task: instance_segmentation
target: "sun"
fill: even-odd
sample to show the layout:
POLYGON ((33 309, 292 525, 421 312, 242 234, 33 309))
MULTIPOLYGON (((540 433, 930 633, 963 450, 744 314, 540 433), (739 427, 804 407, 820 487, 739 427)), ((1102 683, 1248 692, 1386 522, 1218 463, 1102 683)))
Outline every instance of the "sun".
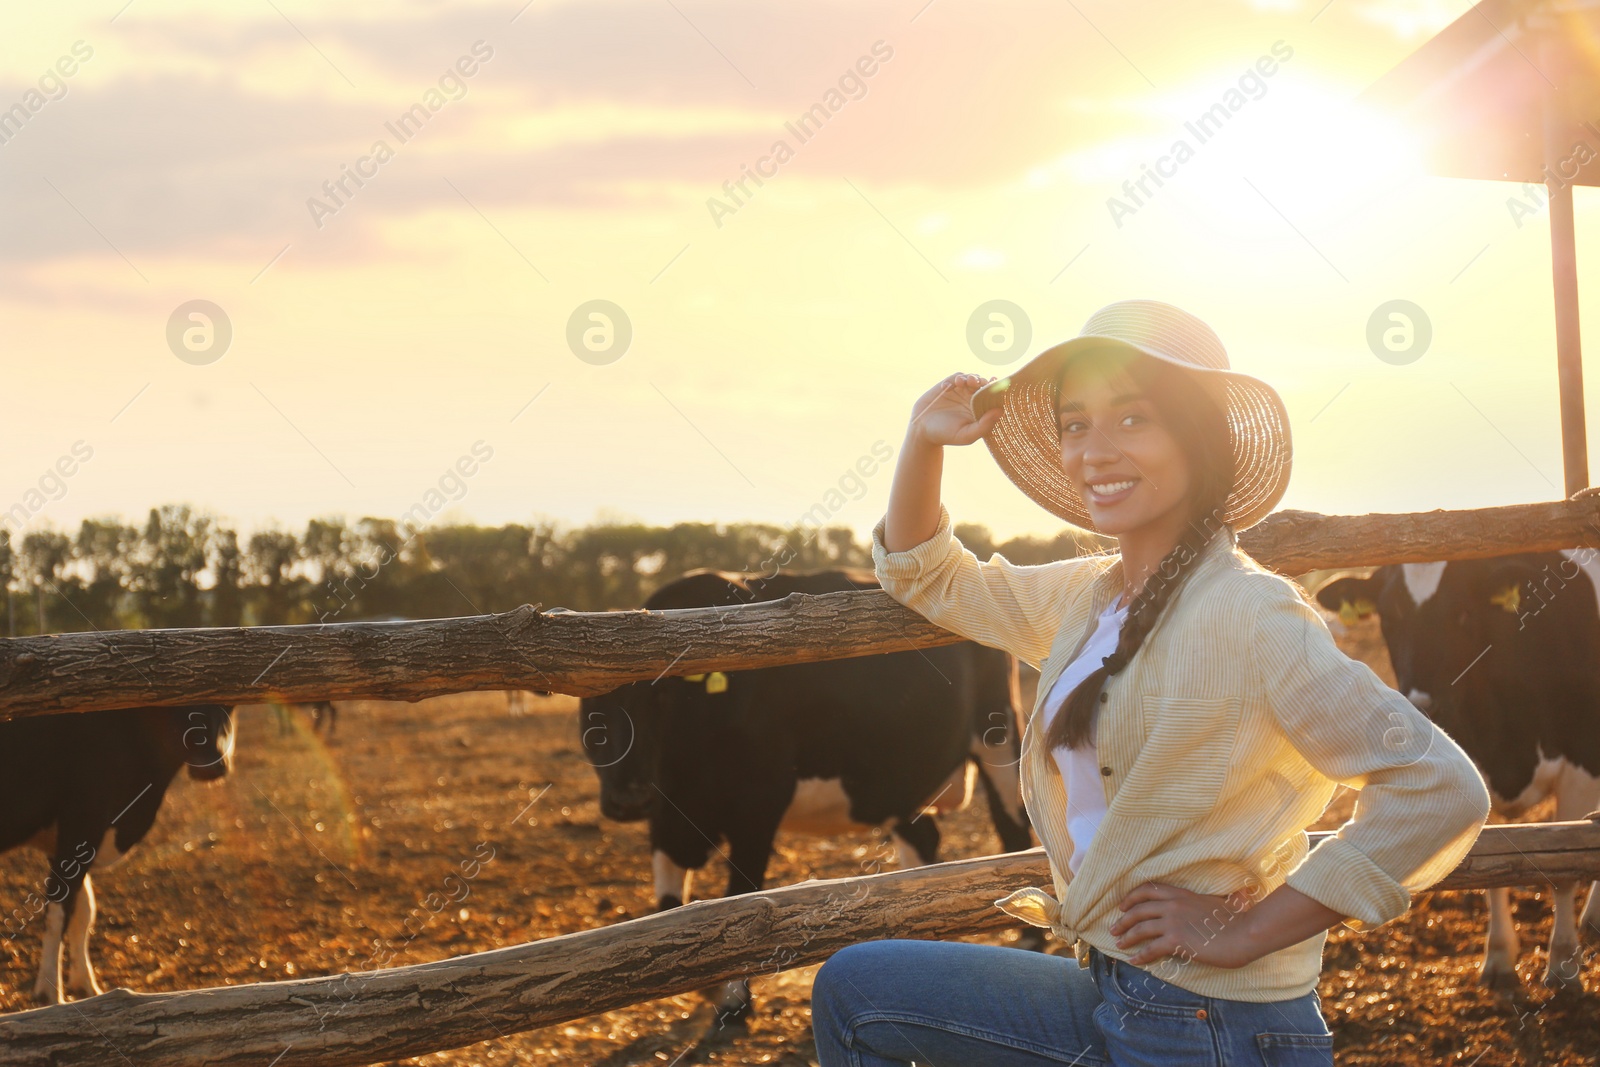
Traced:
POLYGON ((1190 194, 1204 199, 1208 207, 1223 217, 1258 218, 1264 204, 1300 225, 1319 226, 1359 217, 1369 204, 1389 197, 1425 174, 1417 138, 1399 121, 1354 101, 1355 91, 1306 80, 1278 78, 1264 94, 1196 148, 1190 194))

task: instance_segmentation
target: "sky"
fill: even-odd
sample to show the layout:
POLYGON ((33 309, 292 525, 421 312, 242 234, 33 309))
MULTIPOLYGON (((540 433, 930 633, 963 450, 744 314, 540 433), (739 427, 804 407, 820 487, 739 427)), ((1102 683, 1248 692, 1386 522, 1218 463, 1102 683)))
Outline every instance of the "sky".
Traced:
MULTIPOLYGON (((151 505, 186 501, 247 529, 324 517, 398 516, 448 486, 435 521, 794 522, 819 506, 863 537, 883 511, 911 403, 952 371, 1002 375, 1078 330, 1097 307, 1136 296, 1177 303, 1215 327, 1236 367, 1277 387, 1291 415, 1295 471, 1282 507, 1333 513, 1468 508, 1562 497, 1547 219, 1510 210, 1516 186, 1424 175, 1404 129, 1351 103, 1360 91, 1470 6, 1433 0, 739 2, 692 0, 479 3, 112 0, 8 7, 0 17, 0 113, 21 104, 27 119, 0 126, 0 352, 8 389, 0 509, 67 530, 89 515, 138 520, 151 505), (1380 358, 1367 338, 1372 317, 1396 299, 1419 307, 1432 328, 1427 350, 1403 361, 1380 358), (968 340, 992 300, 1021 310, 1030 338, 968 340), (1230 118, 1201 143, 1184 125, 1231 96, 1230 118), (1168 177, 1134 199, 1124 190, 1163 158, 1168 177)), ((957 521, 984 523, 999 536, 1057 534, 1063 523, 1020 494, 980 443, 948 455, 943 496, 957 521)), ((1597 292, 1595 192, 1576 190, 1581 291, 1597 292)))

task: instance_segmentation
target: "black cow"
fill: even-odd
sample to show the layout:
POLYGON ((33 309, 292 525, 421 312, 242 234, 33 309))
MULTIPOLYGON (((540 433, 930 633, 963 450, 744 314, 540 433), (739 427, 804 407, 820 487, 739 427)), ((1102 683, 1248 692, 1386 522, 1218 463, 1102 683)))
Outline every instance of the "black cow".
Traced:
POLYGON ((28 843, 51 855, 50 872, 38 893, 32 893, 4 914, 5 940, 10 940, 43 914, 43 953, 34 996, 44 1004, 61 1003, 61 951, 64 934, 69 949, 68 991, 85 997, 101 993, 88 953, 88 942, 95 915, 95 899, 90 874, 118 863, 151 829, 170 781, 185 766, 191 778, 206 781, 222 778, 230 767, 233 749, 232 708, 216 704, 54 714, 0 722, 0 852, 28 843))
MULTIPOLYGON (((1512 819, 1548 796, 1555 795, 1557 820, 1579 819, 1600 805, 1600 610, 1596 596, 1600 567, 1591 548, 1460 561, 1383 566, 1367 578, 1341 577, 1318 590, 1318 601, 1348 622, 1377 612, 1400 689, 1472 757, 1487 781, 1497 815, 1512 819)), ((1580 990, 1578 928, 1574 921, 1574 882, 1555 885, 1555 917, 1544 984, 1554 989, 1580 990)), ((1489 890, 1490 919, 1481 980, 1495 987, 1516 985, 1515 962, 1519 948, 1506 888, 1489 890)), ((1580 923, 1588 934, 1600 934, 1600 882, 1590 892, 1580 923)))
MULTIPOLYGON (((601 814, 621 822, 648 818, 658 908, 686 903, 693 871, 703 867, 715 849, 729 864, 728 896, 762 889, 775 836, 780 828, 823 834, 888 826, 900 867, 936 861, 940 836, 933 813, 964 807, 979 776, 1005 852, 1032 847, 1019 787, 1017 662, 1003 651, 964 641, 948 646, 821 662, 637 682, 579 702, 582 745, 599 775, 601 814)), ((644 605, 653 610, 737 604, 801 594, 879 588, 873 571, 851 569, 772 577, 706 570, 694 571, 658 590, 644 605)), ((748 985, 738 982, 725 985, 718 1006, 722 1019, 748 1017, 748 985)), ((1042 947, 1037 929, 1025 930, 1027 946, 1042 947)))

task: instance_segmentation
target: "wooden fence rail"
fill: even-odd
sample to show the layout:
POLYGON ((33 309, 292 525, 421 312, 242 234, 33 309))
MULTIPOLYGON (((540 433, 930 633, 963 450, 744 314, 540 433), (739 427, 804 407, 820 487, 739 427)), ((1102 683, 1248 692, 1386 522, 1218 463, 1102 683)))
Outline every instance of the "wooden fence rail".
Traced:
MULTIPOLYGON (((410 622, 96 632, 0 639, 0 720, 26 715, 152 705, 364 698, 417 700, 450 692, 539 688, 583 697, 662 675, 745 669, 930 647, 959 640, 877 590, 785 598, 729 608, 581 613, 539 611, 529 605, 497 615, 410 622)), ((1600 546, 1600 496, 1565 501, 1476 510, 1387 515, 1327 516, 1304 512, 1278 512, 1241 536, 1241 544, 1262 563, 1290 575, 1327 567, 1478 557, 1565 547, 1600 546)))
MULTIPOLYGON (((117 989, 91 999, 0 1016, 0 1067, 101 1067, 110 1063, 138 1067, 300 1067, 368 1064, 451 1049, 700 988, 726 979, 772 973, 817 962, 850 943, 890 937, 933 939, 997 931, 1016 924, 992 903, 1022 884, 1050 884, 1042 848, 1024 852, 936 864, 910 870, 800 884, 748 895, 703 901, 594 930, 431 963, 338 976, 153 994, 117 989)), ((1600 877, 1600 812, 1591 821, 1487 826, 1464 862, 1434 889, 1550 884, 1551 879, 1600 877)), ((1312 832, 1312 847, 1332 831, 1312 832)))

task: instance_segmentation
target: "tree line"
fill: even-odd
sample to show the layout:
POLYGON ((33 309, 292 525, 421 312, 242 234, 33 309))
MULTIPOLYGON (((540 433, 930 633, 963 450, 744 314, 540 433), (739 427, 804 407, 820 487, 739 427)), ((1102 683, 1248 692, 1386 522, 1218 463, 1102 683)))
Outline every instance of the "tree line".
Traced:
MULTIPOLYGON (((301 533, 270 527, 244 535, 215 516, 181 503, 152 508, 142 526, 111 519, 86 519, 73 534, 49 527, 19 532, 0 527, 0 584, 6 592, 5 632, 13 636, 104 629, 255 625, 451 617, 509 610, 525 603, 587 611, 637 608, 661 585, 694 568, 707 567, 770 575, 849 566, 871 569, 870 544, 845 526, 787 528, 759 523, 598 524, 569 528, 550 523, 405 527, 390 518, 313 519, 301 533)), ((985 526, 962 523, 955 527, 956 536, 982 560, 997 551, 1015 563, 1038 565, 1094 548, 1065 532, 1052 539, 1022 537, 996 544, 985 526)))

